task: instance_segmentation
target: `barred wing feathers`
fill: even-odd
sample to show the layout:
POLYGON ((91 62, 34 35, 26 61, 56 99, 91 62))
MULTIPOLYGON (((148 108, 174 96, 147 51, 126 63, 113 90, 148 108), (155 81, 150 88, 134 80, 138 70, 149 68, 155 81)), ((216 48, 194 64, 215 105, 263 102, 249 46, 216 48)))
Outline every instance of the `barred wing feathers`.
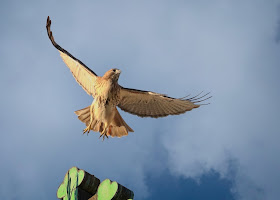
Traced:
POLYGON ((208 93, 200 97, 196 96, 188 99, 182 98, 180 99, 169 97, 165 95, 148 91, 144 91, 140 90, 125 88, 121 87, 120 94, 120 102, 118 105, 118 107, 125 111, 138 116, 143 117, 150 117, 154 118, 163 117, 170 115, 176 115, 184 113, 193 109, 193 108, 197 108, 201 105, 194 104, 203 101, 211 97, 202 100, 200 99, 210 94, 208 93))

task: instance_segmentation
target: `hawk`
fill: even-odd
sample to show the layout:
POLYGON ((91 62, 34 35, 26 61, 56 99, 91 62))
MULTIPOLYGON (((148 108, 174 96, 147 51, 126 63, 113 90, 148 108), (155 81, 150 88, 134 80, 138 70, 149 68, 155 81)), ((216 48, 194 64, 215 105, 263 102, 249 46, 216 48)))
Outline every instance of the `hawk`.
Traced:
POLYGON ((46 26, 48 36, 53 45, 59 52, 63 60, 72 73, 76 80, 88 94, 92 96, 94 99, 91 105, 80 110, 75 111, 75 113, 82 122, 86 124, 86 127, 83 131, 83 133, 89 133, 91 129, 96 132, 100 132, 100 137, 121 137, 129 134, 127 132, 134 132, 132 128, 124 121, 116 107, 118 107, 122 110, 141 117, 150 117, 154 118, 163 117, 170 115, 178 115, 199 107, 202 104, 195 104, 209 98, 208 93, 200 97, 200 94, 188 99, 184 98, 174 98, 161 94, 153 92, 127 88, 123 87, 118 84, 118 80, 121 73, 121 70, 114 68, 109 70, 101 77, 95 73, 82 62, 67 51, 55 42, 51 29, 51 21, 48 16, 46 26))

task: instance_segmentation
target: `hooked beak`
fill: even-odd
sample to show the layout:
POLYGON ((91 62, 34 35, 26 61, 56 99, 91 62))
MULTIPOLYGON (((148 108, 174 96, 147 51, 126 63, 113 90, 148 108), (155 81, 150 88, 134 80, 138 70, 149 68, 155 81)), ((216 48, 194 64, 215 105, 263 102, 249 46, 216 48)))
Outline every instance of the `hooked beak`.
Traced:
POLYGON ((121 70, 117 69, 116 72, 117 74, 121 74, 121 70))

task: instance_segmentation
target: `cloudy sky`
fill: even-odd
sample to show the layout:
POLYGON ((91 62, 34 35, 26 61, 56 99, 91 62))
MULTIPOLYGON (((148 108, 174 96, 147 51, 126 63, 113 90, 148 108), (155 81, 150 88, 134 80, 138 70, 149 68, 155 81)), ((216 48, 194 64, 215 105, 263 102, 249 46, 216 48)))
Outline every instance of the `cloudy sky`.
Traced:
POLYGON ((1 93, 0 116, 0 168, 1 172, 0 199, 40 199, 45 200, 56 199, 56 191, 68 169, 73 166, 83 169, 103 180, 109 178, 118 182, 134 191, 136 199, 189 199, 200 200, 204 199, 227 200, 277 200, 280 195, 280 144, 280 120, 280 92, 279 88, 280 60, 280 0, 229 0, 195 1, 189 0, 169 1, 165 0, 117 1, 37 1, 0 1, 0 23, 1 27, 0 48, 0 89, 1 93), (122 86, 153 91, 179 97, 189 94, 195 95, 202 91, 209 92, 213 95, 210 105, 204 106, 182 115, 158 119, 140 118, 120 111, 124 119, 136 131, 127 137, 110 139, 102 142, 97 133, 92 132, 87 136, 81 134, 85 126, 77 118, 74 112, 91 104, 92 100, 76 82, 47 37, 45 26, 47 16, 51 17, 54 36, 58 43, 86 64, 99 75, 114 67, 122 70, 119 82, 122 86))

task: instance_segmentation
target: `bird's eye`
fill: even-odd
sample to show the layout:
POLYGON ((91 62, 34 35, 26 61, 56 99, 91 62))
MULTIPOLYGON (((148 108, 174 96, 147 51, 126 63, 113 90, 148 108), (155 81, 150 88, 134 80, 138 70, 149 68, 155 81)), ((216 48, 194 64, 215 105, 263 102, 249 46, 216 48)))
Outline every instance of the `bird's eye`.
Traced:
POLYGON ((117 71, 115 70, 117 69, 113 69, 113 72, 117 71))

